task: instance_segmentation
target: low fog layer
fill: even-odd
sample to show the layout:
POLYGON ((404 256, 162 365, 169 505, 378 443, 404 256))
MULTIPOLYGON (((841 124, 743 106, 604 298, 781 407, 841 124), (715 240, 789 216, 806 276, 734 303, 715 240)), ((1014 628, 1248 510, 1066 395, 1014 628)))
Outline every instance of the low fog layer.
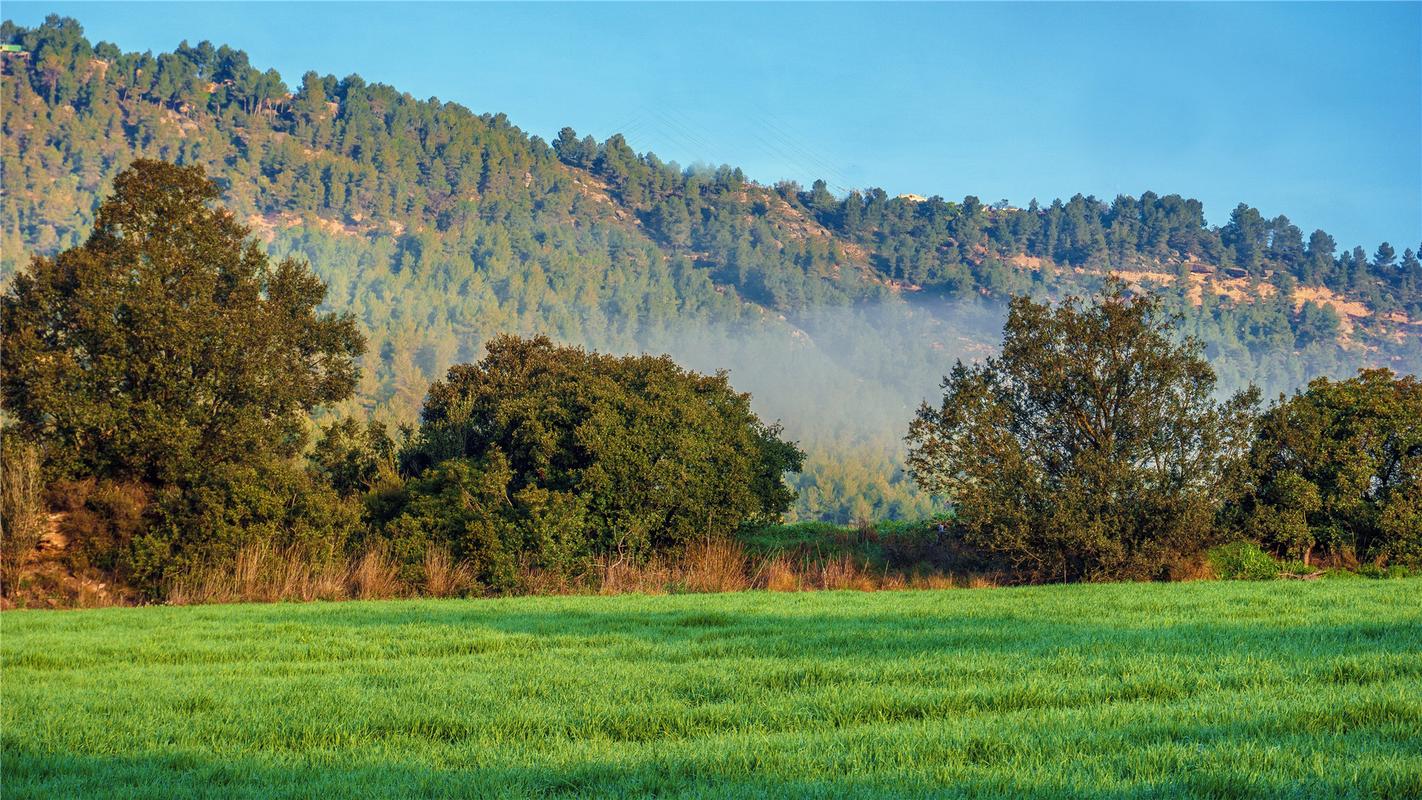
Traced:
POLYGON ((935 398, 940 381, 956 360, 973 361, 993 352, 1000 338, 1006 305, 987 301, 926 299, 909 302, 896 300, 852 307, 823 308, 787 319, 773 316, 757 324, 692 328, 649 339, 643 346, 649 352, 665 352, 685 366, 705 373, 726 369, 735 388, 752 394, 754 408, 764 419, 780 421, 789 435, 807 448, 873 446, 896 450, 919 403, 935 398))

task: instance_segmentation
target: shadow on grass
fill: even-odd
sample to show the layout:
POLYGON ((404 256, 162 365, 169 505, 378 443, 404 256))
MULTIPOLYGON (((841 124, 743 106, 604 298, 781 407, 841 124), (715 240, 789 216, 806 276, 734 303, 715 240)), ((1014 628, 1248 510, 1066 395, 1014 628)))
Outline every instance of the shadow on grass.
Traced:
POLYGON ((51 798, 227 798, 239 800, 370 798, 822 798, 826 800, 854 800, 858 798, 1051 798, 1061 800, 1202 797, 1242 798, 1417 797, 1422 780, 1399 766, 1325 779, 1293 779, 1207 768, 1169 777, 1132 782, 1129 776, 1118 776, 1114 787, 1081 785, 1085 781, 1048 774, 1040 778, 1024 778, 1006 770, 935 783, 889 777, 869 779, 847 775, 808 780, 766 775, 722 775, 712 765, 680 762, 656 763, 631 767, 600 761, 564 768, 421 769, 392 763, 354 767, 273 764, 255 759, 210 760, 196 756, 110 757, 49 754, 5 748, 5 753, 5 796, 7 800, 51 798))
POLYGON ((937 617, 921 613, 783 614, 751 608, 716 609, 614 610, 552 609, 501 614, 451 603, 431 609, 325 616, 302 621, 313 626, 361 630, 407 628, 414 637, 428 624, 467 629, 472 641, 482 636, 515 636, 532 649, 584 640, 591 646, 612 646, 620 642, 638 642, 697 659, 720 655, 806 657, 898 658, 961 651, 1032 656, 1070 650, 1092 654, 1144 654, 1223 657, 1252 655, 1278 662, 1296 662, 1344 656, 1418 655, 1417 675, 1422 676, 1422 612, 1410 618, 1336 623, 1191 619, 1146 626, 1113 625, 1086 618, 1073 621, 1045 620, 1011 612, 937 617))

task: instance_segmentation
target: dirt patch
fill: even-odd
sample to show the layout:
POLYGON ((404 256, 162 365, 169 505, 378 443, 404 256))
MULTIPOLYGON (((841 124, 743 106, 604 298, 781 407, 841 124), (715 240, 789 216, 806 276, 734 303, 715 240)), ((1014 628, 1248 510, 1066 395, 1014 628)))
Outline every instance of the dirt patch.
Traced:
MULTIPOLYGON (((320 230, 330 235, 351 238, 361 238, 379 233, 382 227, 374 223, 364 225, 341 222, 330 218, 315 216, 305 216, 289 212, 281 212, 274 214, 253 214, 248 216, 244 222, 256 236, 269 244, 274 240, 278 230, 295 228, 304 226, 320 230)), ((397 236, 404 232, 405 227, 402 223, 391 221, 384 226, 397 236)))
POLYGON ((1305 303, 1311 302, 1321 306, 1330 306, 1340 319, 1340 333, 1345 338, 1353 336, 1355 328, 1355 319, 1360 320, 1371 316, 1371 311, 1361 302, 1348 300, 1326 287, 1311 287, 1301 286, 1295 288, 1292 296, 1295 313, 1299 311, 1305 303))
POLYGON ((137 598, 130 592, 113 585, 95 571, 74 571, 69 560, 70 540, 61 532, 66 514, 53 513, 48 516, 48 526, 34 550, 25 557, 13 578, 9 580, 6 595, 0 598, 0 608, 82 608, 132 604, 137 598))

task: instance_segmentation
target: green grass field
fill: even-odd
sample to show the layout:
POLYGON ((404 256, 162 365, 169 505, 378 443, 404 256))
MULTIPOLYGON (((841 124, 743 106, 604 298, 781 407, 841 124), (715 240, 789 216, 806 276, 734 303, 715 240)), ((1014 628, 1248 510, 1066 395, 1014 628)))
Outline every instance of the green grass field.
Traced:
POLYGON ((1422 797, 1422 579, 1295 582, 1083 585, 971 591, 575 597, 16 612, 1 615, 4 798, 77 797, 783 797, 1422 797))

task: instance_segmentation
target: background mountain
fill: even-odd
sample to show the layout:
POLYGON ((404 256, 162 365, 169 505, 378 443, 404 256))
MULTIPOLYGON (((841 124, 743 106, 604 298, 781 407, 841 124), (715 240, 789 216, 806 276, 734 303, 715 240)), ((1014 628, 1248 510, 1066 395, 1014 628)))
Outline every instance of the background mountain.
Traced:
POLYGON ((244 52, 205 43, 154 56, 88 42, 76 21, 52 17, 37 29, 0 25, 0 41, 20 48, 3 55, 3 202, 0 206, 0 269, 7 278, 34 253, 50 253, 81 242, 113 175, 138 156, 201 164, 225 190, 224 201, 276 255, 304 256, 330 285, 328 306, 352 312, 371 340, 356 404, 395 422, 414 419, 429 383, 453 363, 478 359, 483 343, 499 332, 537 333, 613 352, 665 351, 695 369, 729 368, 734 386, 753 393, 760 413, 780 420, 811 454, 800 482, 799 515, 837 520, 925 514, 932 504, 904 479, 899 441, 917 401, 930 395, 955 358, 987 355, 998 338, 1003 298, 1012 293, 1054 296, 1092 290, 1112 272, 1136 285, 1161 289, 1230 387, 1254 381, 1271 393, 1293 389, 1317 374, 1344 375, 1363 365, 1422 372, 1422 267, 1412 249, 1341 247, 1322 230, 1307 235, 1282 216, 1269 220, 1242 203, 1223 227, 1207 226, 1200 202, 1175 195, 1060 200, 1021 209, 968 197, 956 202, 863 189, 838 198, 823 185, 757 184, 736 168, 670 165, 614 136, 600 143, 565 129, 549 141, 524 133, 505 119, 361 80, 307 73, 296 87, 250 65, 244 52))

